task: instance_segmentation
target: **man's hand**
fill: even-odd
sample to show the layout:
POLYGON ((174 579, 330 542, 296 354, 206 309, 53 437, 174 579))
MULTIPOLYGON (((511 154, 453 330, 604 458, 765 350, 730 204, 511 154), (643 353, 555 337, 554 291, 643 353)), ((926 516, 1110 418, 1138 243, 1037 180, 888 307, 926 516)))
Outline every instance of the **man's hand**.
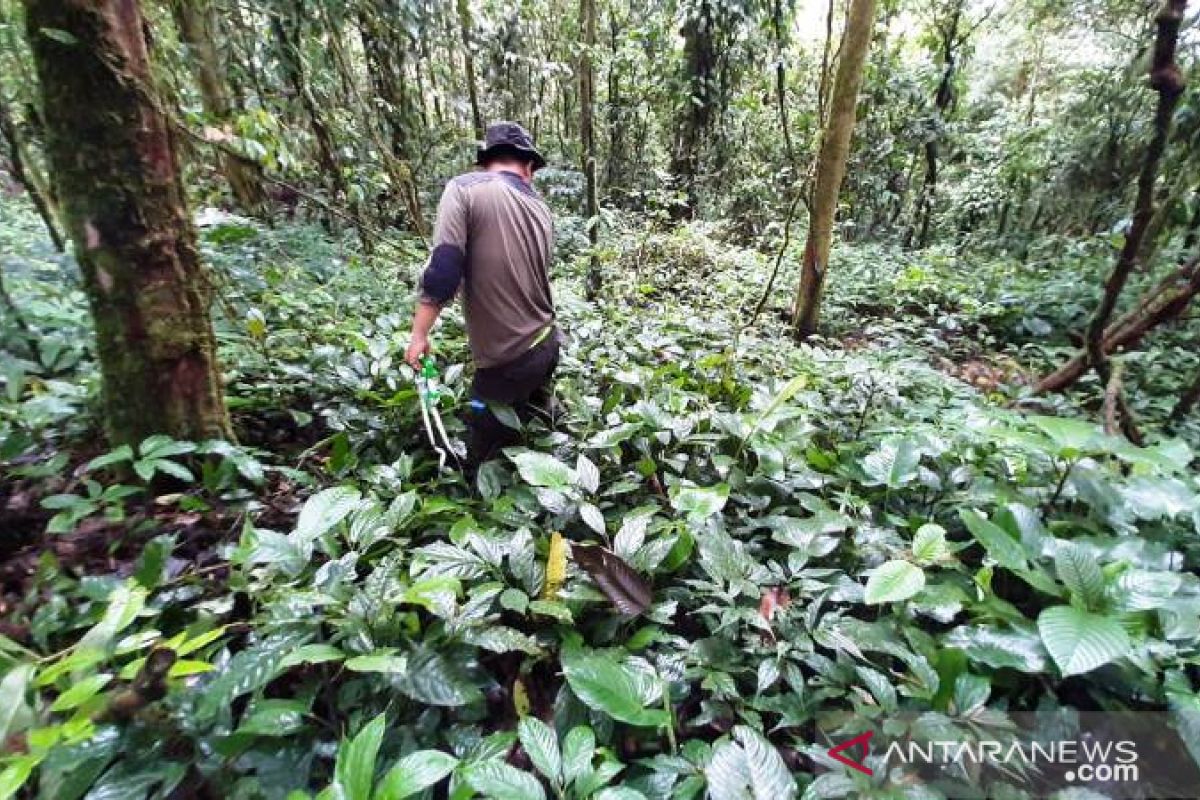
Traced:
POLYGON ((430 353, 430 343, 427 335, 414 331, 410 338, 405 358, 407 363, 415 370, 419 371, 421 368, 421 358, 430 353))

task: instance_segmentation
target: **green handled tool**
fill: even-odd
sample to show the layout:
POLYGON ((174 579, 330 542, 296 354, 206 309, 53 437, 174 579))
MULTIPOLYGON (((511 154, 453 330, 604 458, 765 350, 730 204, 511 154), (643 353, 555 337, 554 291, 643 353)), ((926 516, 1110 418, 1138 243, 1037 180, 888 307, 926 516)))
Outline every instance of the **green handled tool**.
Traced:
POLYGON ((428 440, 439 458, 439 470, 444 470, 448 454, 456 454, 445 430, 438 406, 440 395, 440 387, 438 370, 432 356, 427 355, 421 358, 421 368, 416 377, 421 413, 428 440))

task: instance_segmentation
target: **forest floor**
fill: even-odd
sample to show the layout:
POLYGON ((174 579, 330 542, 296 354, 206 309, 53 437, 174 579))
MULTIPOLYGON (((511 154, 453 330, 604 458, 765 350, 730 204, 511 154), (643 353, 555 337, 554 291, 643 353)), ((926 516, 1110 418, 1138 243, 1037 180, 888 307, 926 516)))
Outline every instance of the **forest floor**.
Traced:
MULTIPOLYGON (((0 267, 31 335, 24 345, 10 322, 0 415, 3 660, 40 659, 26 677, 43 734, 22 743, 42 790, 141 787, 161 795, 267 797, 366 780, 367 792, 387 764, 422 764, 427 787, 447 776, 466 796, 659 797, 814 797, 865 796, 884 789, 864 774, 834 770, 824 748, 900 712, 929 713, 966 736, 981 717, 1068 703, 1082 709, 1155 708, 1200 731, 1200 704, 1189 690, 1200 654, 1200 484, 1190 466, 1200 434, 1195 418, 1143 450, 1099 432, 1094 381, 1067 397, 1028 399, 1029 381, 1074 349, 1064 333, 1082 328, 1111 255, 1110 244, 1046 242, 1025 261, 859 244, 840 247, 830 274, 825 336, 795 345, 783 315, 796 276, 789 261, 760 320, 743 328, 767 281, 774 256, 726 244, 704 225, 654 232, 626 218, 602 253, 608 282, 599 305, 583 301, 579 219, 564 218, 555 292, 567 341, 556 389, 564 413, 466 486, 455 472, 440 473, 423 436, 411 374, 402 363, 422 246, 404 239, 365 259, 308 226, 269 228, 210 213, 200 234, 218 284, 217 333, 239 445, 148 440, 136 449, 107 451, 96 436, 96 380, 86 308, 71 261, 48 250, 30 214, 1 198, 0 267), (632 621, 609 606, 610 592, 572 562, 560 586, 557 536, 604 543, 653 584, 652 606, 632 621), (157 713, 108 714, 122 686, 137 688, 152 648, 166 640, 177 654, 157 713), (105 645, 102 659, 77 646, 81 637, 105 645), (386 713, 386 735, 366 723, 386 713)), ((1198 365, 1194 334, 1174 329, 1128 363, 1134 406, 1152 432, 1198 365)), ((461 437, 468 357, 457 310, 434 332, 451 437, 461 437)), ((987 782, 989 797, 1028 788, 1010 775, 950 777, 949 782, 987 782)))

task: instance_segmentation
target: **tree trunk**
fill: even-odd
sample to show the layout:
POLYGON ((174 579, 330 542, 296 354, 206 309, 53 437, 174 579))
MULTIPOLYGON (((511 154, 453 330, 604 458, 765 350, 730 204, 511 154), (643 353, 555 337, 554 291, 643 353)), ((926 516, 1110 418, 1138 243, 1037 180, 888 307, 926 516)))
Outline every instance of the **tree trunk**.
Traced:
POLYGON ((456 7, 462 44, 468 95, 476 140, 483 141, 485 134, 485 127, 480 108, 477 91, 474 57, 472 47, 472 23, 469 0, 457 0, 456 7))
POLYGON ((380 22, 381 9, 373 5, 358 9, 358 30, 375 94, 384 103, 382 114, 391 138, 391 149, 396 158, 404 160, 409 158, 405 115, 408 105, 403 83, 403 54, 406 48, 400 44, 380 22))
POLYGON ((156 432, 190 440, 231 436, 215 353, 215 341, 209 315, 211 284, 199 258, 168 122, 153 97, 143 18, 136 0, 28 0, 27 11, 28 36, 40 80, 46 125, 46 153, 95 321, 106 425, 112 445, 137 443, 156 432), (75 39, 71 45, 45 34, 48 29, 66 33, 75 39))
POLYGON ((700 154, 704 136, 713 117, 715 97, 713 71, 716 59, 714 36, 715 15, 709 0, 701 0, 695 10, 689 13, 682 26, 681 34, 684 40, 684 60, 686 95, 682 102, 675 145, 671 163, 671 171, 678 185, 685 192, 685 203, 672 207, 675 218, 691 218, 695 213, 698 201, 698 188, 696 184, 701 159, 700 154))
MULTIPOLYGON (((224 79, 224 71, 217 48, 217 22, 211 0, 171 0, 170 5, 182 43, 187 47, 189 64, 199 88, 205 114, 213 125, 225 132, 231 121, 231 108, 224 79)), ((228 182, 238 206, 252 214, 261 211, 264 195, 261 184, 255 171, 248 163, 222 152, 219 156, 220 167, 228 182)))
MULTIPOLYGON (((301 39, 301 8, 295 4, 289 4, 287 9, 271 14, 271 23, 281 51, 280 59, 284 74, 291 90, 300 103, 317 146, 317 160, 327 184, 331 203, 339 202, 347 196, 348 189, 332 133, 310 88, 300 47, 301 39)), ((332 219, 328 215, 324 218, 326 228, 332 228, 332 219)))
POLYGON ((615 189, 623 188, 623 168, 625 157, 623 113, 618 55, 621 29, 612 3, 609 10, 610 40, 610 52, 607 79, 608 86, 607 121, 609 143, 606 167, 606 194, 611 198, 615 189))
POLYGON ((939 144, 943 128, 954 97, 953 81, 956 73, 958 51, 963 42, 958 35, 965 4, 965 0, 960 0, 954 7, 946 28, 941 30, 943 66, 942 75, 935 93, 935 129, 925 144, 926 172, 915 210, 916 214, 905 242, 906 247, 924 248, 928 246, 936 198, 938 175, 939 144))
POLYGON ((596 41, 597 14, 594 0, 580 0, 580 21, 583 34, 583 44, 580 60, 580 96, 581 114, 582 164, 586 182, 586 209, 585 214, 590 246, 587 280, 587 298, 595 302, 602 284, 598 251, 599 219, 596 175, 597 171, 593 117, 594 103, 594 78, 593 57, 596 41))
POLYGON ((1145 236, 1153 215, 1153 197, 1158 168, 1170 134, 1175 109, 1185 87, 1183 76, 1174 61, 1177 41, 1186 6, 1186 0, 1167 0, 1156 19, 1157 29, 1150 73, 1150 85, 1158 94, 1152 138, 1147 148, 1140 175, 1132 222, 1121 252, 1107 281, 1101 302, 1088 326, 1086 344, 1087 359, 1096 370, 1103 384, 1107 384, 1111 375, 1104 338, 1109 322, 1130 275, 1138 264, 1145 236))
POLYGON ((56 216, 45 180, 39 175, 35 166, 28 162, 16 123, 9 112, 4 98, 0 93, 0 137, 6 142, 13 177, 25 190, 41 219, 56 249, 60 252, 65 251, 65 243, 56 216))
POLYGON ((857 99, 866 55, 871 38, 876 0, 852 0, 835 79, 828 123, 823 134, 816 173, 808 236, 803 257, 801 278, 793 309, 793 321, 798 336, 804 338, 815 332, 818 326, 820 305, 832 243, 834 220, 855 121, 857 99))
POLYGON ((794 169, 795 159, 787 110, 786 69, 784 56, 787 44, 784 32, 782 0, 773 0, 772 13, 772 19, 776 49, 776 60, 775 81, 777 108, 785 145, 788 169, 794 169))

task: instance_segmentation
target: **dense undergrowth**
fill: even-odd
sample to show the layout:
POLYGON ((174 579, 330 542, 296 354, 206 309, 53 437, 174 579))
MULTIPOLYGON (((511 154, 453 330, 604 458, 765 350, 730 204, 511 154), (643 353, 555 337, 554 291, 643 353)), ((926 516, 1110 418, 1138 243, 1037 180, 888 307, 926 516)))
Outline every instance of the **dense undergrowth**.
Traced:
MULTIPOLYGON (((1200 545, 1200 487, 1190 446, 1200 442, 1194 421, 1142 450, 1101 433, 1094 420, 1095 388, 1017 411, 1031 377, 1071 348, 1061 336, 1085 319, 1108 254, 1101 245, 974 264, 941 250, 909 255, 875 245, 843 249, 831 282, 827 337, 800 347, 789 340, 777 300, 751 329, 741 328, 765 284, 772 258, 722 245, 702 230, 626 230, 604 255, 610 282, 598 307, 582 301, 580 266, 564 257, 554 281, 568 343, 558 378, 562 415, 467 486, 455 473, 440 474, 423 438, 410 371, 401 364, 420 245, 407 242, 365 261, 307 228, 264 229, 236 219, 214 219, 201 236, 218 281, 217 329, 239 445, 149 440, 137 448, 107 451, 95 435, 95 376, 84 303, 69 261, 44 249, 25 212, 0 230, 6 280, 27 327, 5 320, 5 398, 0 407, 3 620, 0 732, 7 741, 0 797, 21 790, 40 797, 401 797, 724 798, 1028 796, 1015 776, 947 774, 939 786, 844 770, 826 755, 828 746, 869 728, 918 739, 949 730, 968 738, 1001 729, 1010 713, 1053 710, 1166 710, 1200 760, 1200 545), (555 534, 607 545, 653 582, 653 607, 637 618, 622 617, 573 561, 559 577, 555 534)), ((1197 358, 1185 331, 1171 331, 1129 367, 1141 416, 1160 421, 1197 358)), ((465 345, 455 312, 436 334, 452 437, 467 380, 465 345)), ((794 276, 786 269, 775 290, 784 299, 794 276)))

